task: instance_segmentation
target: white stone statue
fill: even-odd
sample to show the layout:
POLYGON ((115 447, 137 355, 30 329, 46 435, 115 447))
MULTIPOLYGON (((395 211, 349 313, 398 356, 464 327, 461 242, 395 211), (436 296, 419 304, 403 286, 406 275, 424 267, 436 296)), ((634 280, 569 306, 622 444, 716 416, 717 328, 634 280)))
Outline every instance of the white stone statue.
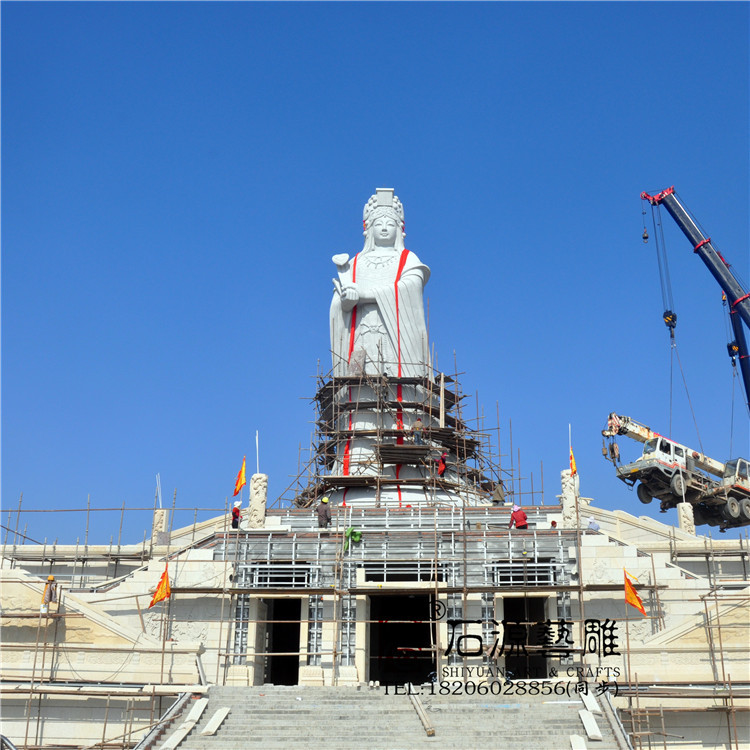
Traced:
POLYGON ((429 373, 429 347, 424 315, 423 290, 430 276, 429 268, 420 262, 417 256, 404 248, 404 213, 402 204, 392 189, 378 189, 364 207, 363 218, 365 242, 363 250, 352 259, 346 254, 332 256, 338 270, 338 278, 333 280, 335 289, 330 310, 330 332, 334 374, 338 376, 358 373, 364 370, 367 374, 382 373, 396 377, 424 376, 429 373))

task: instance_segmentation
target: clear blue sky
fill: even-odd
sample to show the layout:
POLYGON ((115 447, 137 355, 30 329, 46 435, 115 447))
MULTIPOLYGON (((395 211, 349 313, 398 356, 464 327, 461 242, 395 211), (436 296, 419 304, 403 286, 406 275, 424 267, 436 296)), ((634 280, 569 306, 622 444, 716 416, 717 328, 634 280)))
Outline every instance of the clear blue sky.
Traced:
MULTIPOLYGON (((433 270, 427 289, 431 334, 442 370, 453 371, 454 351, 465 391, 478 396, 492 422, 498 401, 506 463, 511 419, 514 451, 521 451, 522 474, 539 488, 542 461, 548 503, 559 490, 559 472, 566 467, 570 423, 583 493, 605 508, 654 513, 621 484, 601 455, 601 431, 609 411, 619 411, 668 433, 670 360, 653 242, 643 245, 640 191, 675 187, 742 278, 748 279, 748 5, 744 3, 154 3, 4 3, 2 7, 2 524, 22 493, 24 509, 86 507, 152 506, 157 471, 168 505, 176 487, 178 508, 223 508, 244 453, 254 470, 255 430, 261 431, 261 470, 270 475, 270 497, 279 496, 297 470, 298 447, 310 444, 315 371, 330 367, 327 319, 334 253, 361 250, 361 208, 376 186, 394 187, 405 205, 409 247, 433 270)), ((717 459, 750 454, 748 422, 738 382, 733 388, 719 288, 665 213, 680 354, 704 449, 717 459)), ((21 519, 31 538, 75 542, 86 526, 82 515, 45 514, 21 519)), ((694 447, 698 440, 679 373, 675 373, 672 437, 694 447)), ((91 541, 116 540, 120 514, 102 514, 92 524, 91 541)), ((147 518, 128 514, 122 541, 140 541, 147 518)))

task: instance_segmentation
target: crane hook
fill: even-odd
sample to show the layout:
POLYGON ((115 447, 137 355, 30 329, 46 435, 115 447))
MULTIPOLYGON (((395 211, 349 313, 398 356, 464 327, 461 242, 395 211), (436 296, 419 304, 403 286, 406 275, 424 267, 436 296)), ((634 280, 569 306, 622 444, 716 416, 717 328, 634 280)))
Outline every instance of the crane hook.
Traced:
POLYGON ((649 237, 647 230, 644 227, 644 233, 643 231, 642 239, 644 244, 648 243, 649 237))
POLYGON ((736 362, 736 358, 739 354, 739 348, 737 344, 736 339, 727 344, 727 348, 731 361, 732 366, 735 366, 736 362))

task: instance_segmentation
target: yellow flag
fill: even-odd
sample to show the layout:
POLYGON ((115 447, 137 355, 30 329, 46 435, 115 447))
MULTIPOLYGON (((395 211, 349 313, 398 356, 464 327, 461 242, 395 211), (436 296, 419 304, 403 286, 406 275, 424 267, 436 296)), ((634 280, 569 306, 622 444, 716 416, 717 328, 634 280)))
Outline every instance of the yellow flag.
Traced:
POLYGON ((159 581, 155 592, 149 605, 149 609, 158 602, 168 598, 171 596, 171 590, 168 573, 168 566, 167 566, 159 581))
POLYGON ((575 476, 577 473, 577 469, 575 460, 573 452, 571 446, 570 451, 570 464, 571 476, 575 476))
POLYGON ((243 457, 242 465, 237 477, 234 491, 233 495, 236 496, 240 491, 242 487, 246 485, 246 457, 243 457))
POLYGON ((646 617, 646 612, 642 601, 629 578, 627 572, 624 570, 625 601, 632 606, 637 609, 646 617))

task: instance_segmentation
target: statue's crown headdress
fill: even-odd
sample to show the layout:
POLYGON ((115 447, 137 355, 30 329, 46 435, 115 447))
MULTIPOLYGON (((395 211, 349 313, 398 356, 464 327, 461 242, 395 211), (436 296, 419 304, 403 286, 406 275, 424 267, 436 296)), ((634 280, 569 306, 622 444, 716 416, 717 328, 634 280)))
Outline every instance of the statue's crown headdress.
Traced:
POLYGON ((364 207, 363 212, 363 227, 365 231, 369 228, 376 219, 384 216, 388 216, 396 220, 405 234, 404 208, 398 197, 394 195, 394 189, 390 188, 376 188, 376 195, 372 195, 364 207))

